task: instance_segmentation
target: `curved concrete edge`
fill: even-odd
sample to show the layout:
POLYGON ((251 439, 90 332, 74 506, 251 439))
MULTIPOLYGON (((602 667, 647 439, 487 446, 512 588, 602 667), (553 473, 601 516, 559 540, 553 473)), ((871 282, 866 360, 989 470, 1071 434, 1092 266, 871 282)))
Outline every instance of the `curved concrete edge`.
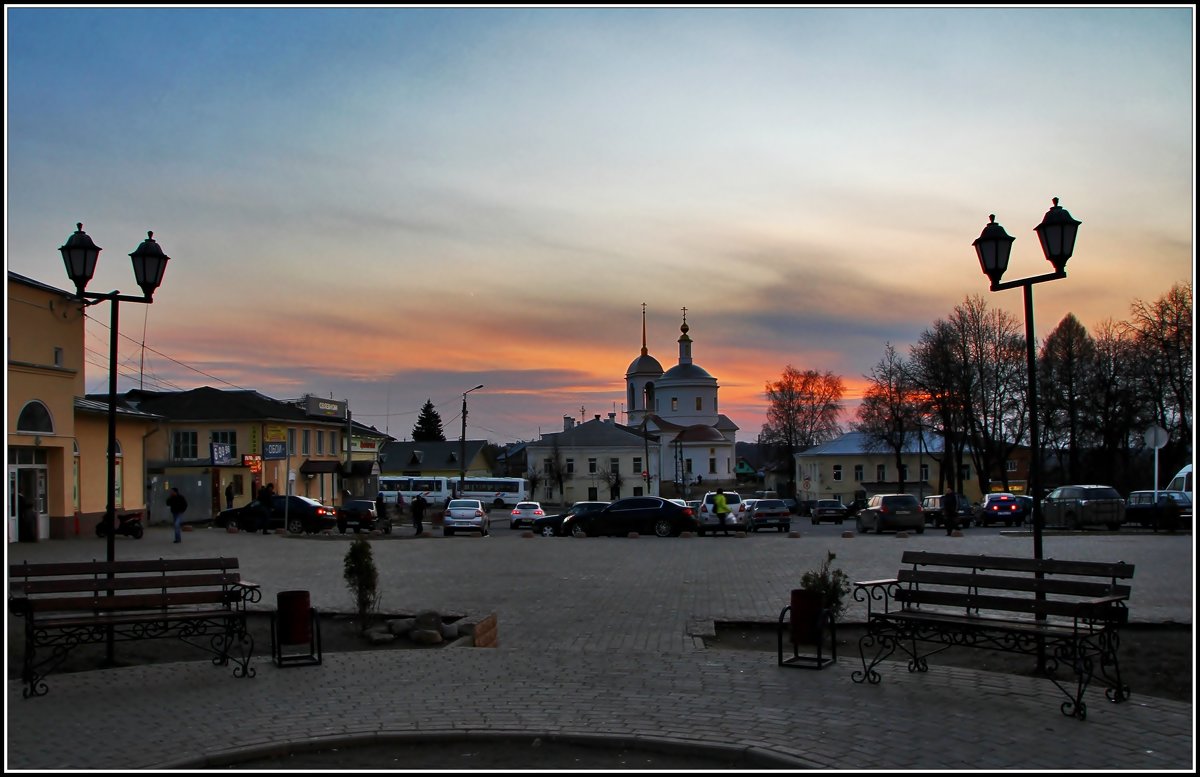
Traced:
POLYGON ((170 770, 219 769, 235 767, 248 761, 285 756, 297 753, 387 745, 422 745, 461 742, 536 740, 601 749, 626 748, 647 752, 682 754, 710 754, 729 762, 723 765, 737 768, 790 769, 822 769, 823 765, 758 745, 741 745, 688 740, 670 737, 596 733, 474 730, 411 730, 396 732, 367 732, 305 738, 294 742, 275 742, 265 745, 256 745, 210 753, 204 757, 161 764, 152 768, 170 770))

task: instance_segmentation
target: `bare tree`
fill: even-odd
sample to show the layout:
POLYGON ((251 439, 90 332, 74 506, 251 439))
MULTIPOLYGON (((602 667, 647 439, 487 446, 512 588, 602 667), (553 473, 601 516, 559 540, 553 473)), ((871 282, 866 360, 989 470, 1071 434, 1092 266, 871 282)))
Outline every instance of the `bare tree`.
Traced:
POLYGON ((545 474, 549 482, 558 488, 560 503, 564 501, 565 495, 565 482, 571 478, 571 474, 567 468, 558 444, 557 435, 552 440, 552 451, 551 456, 546 462, 546 469, 545 474))
POLYGON ((986 494, 990 489, 991 472, 998 470, 1007 489, 1007 471, 1004 465, 1014 448, 1024 439, 1026 432, 1027 384, 1024 337, 1020 326, 1012 315, 999 309, 989 310, 982 295, 971 295, 952 312, 949 322, 955 332, 964 369, 960 377, 970 455, 975 465, 981 491, 986 494))
POLYGON ((962 349, 954 329, 947 321, 939 319, 930 330, 923 332, 917 345, 912 348, 910 365, 914 381, 926 400, 922 427, 938 434, 943 438, 943 449, 940 454, 931 451, 931 456, 939 465, 938 492, 949 484, 962 493, 961 465, 966 447, 966 400, 970 376, 961 357, 962 349))
POLYGON ((903 492, 905 483, 904 460, 903 454, 906 446, 919 433, 921 416, 924 412, 925 398, 916 383, 906 360, 898 354, 890 342, 885 345, 885 355, 867 377, 870 382, 858 411, 856 430, 866 435, 869 441, 867 447, 889 451, 894 454, 898 476, 898 490, 903 492))
MULTIPOLYGON (((768 402, 765 421, 759 436, 759 443, 771 447, 773 461, 789 473, 794 469, 795 454, 810 447, 835 438, 841 431, 837 420, 843 408, 841 401, 845 391, 842 378, 828 371, 824 373, 814 370, 801 371, 788 364, 778 381, 766 383, 765 391, 768 402)), ((795 496, 795 483, 789 477, 790 496, 795 496)))
POLYGON ((609 470, 605 468, 600 468, 597 474, 600 479, 608 486, 610 500, 615 500, 620 498, 620 492, 625 480, 623 475, 618 471, 609 470))
POLYGON ((1136 299, 1132 306, 1132 318, 1126 326, 1147 359, 1148 372, 1145 376, 1149 392, 1158 402, 1158 422, 1171 433, 1173 440, 1186 441, 1187 453, 1191 453, 1192 420, 1191 415, 1194 396, 1193 367, 1193 320, 1194 300, 1191 282, 1176 283, 1165 295, 1150 303, 1136 299))
POLYGON ((536 495, 539 487, 544 481, 544 474, 533 466, 524 474, 524 478, 528 481, 529 487, 529 499, 537 499, 536 495))

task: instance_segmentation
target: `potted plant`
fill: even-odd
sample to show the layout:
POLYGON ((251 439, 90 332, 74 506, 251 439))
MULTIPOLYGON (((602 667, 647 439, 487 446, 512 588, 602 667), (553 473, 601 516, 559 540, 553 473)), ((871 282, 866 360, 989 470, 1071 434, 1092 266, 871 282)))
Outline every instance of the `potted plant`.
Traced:
POLYGON ((850 582, 848 577, 842 570, 830 567, 836 556, 832 551, 828 551, 826 559, 817 569, 806 571, 801 578, 801 590, 812 592, 813 598, 819 602, 819 609, 827 611, 834 621, 840 620, 848 607, 847 595, 850 591, 850 582))

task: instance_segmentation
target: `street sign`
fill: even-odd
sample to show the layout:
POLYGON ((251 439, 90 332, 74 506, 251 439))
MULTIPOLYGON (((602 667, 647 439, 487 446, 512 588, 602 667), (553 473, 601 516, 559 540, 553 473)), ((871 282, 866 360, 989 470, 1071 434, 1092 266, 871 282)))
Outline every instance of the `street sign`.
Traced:
POLYGON ((1167 431, 1161 427, 1155 424, 1146 429, 1144 433, 1144 438, 1147 446, 1157 450, 1165 446, 1169 440, 1169 435, 1167 431))

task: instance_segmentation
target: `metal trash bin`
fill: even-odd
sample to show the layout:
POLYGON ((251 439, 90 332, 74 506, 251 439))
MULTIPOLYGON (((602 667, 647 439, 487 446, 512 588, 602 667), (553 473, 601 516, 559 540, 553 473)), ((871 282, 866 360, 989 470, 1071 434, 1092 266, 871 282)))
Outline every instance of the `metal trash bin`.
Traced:
POLYGON ((315 608, 311 607, 309 591, 304 590, 278 592, 277 597, 277 610, 271 617, 272 657, 278 666, 314 665, 322 662, 319 621, 315 608), (285 646, 307 645, 308 652, 283 653, 285 646))

